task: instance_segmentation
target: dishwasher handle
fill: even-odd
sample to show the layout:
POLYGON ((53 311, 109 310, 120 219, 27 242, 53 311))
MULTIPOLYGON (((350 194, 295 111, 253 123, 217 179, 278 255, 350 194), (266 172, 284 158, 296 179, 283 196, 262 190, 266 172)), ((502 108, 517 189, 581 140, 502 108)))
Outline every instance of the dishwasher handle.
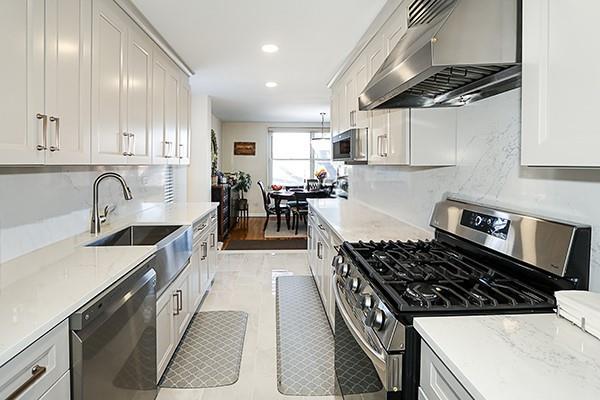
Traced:
MULTIPOLYGON (((98 326, 109 318, 131 299, 135 298, 138 293, 150 283, 152 287, 156 287, 156 272, 150 265, 150 261, 147 261, 139 267, 132 273, 122 279, 71 315, 69 320, 70 324, 70 329, 74 331, 84 331, 88 327, 92 328, 98 326)), ((143 296, 148 293, 142 292, 143 296)), ((84 336, 82 333, 77 336, 84 336)))

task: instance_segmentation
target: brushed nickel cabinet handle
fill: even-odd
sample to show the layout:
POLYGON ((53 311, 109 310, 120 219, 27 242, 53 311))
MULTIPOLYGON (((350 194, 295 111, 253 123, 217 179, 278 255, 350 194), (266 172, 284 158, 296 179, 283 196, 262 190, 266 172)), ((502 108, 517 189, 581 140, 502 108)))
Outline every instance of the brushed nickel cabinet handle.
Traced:
POLYGON ((202 250, 201 256, 201 260, 205 260, 207 257, 208 246, 207 242, 203 242, 201 245, 201 252, 202 250))
POLYGON ((31 371, 31 377, 29 378, 21 385, 7 397, 7 400, 15 400, 45 374, 46 370, 47 370, 45 366, 35 365, 31 371))
POLYGON ((129 146, 128 148, 129 152, 128 156, 133 156, 136 154, 134 153, 135 147, 135 134, 130 132, 128 134, 130 139, 129 142, 129 146))
POLYGON ((179 293, 178 289, 174 294, 173 292, 173 297, 175 297, 175 302, 176 300, 175 307, 176 305, 173 315, 177 316, 178 314, 179 316, 179 293))
POLYGON ((182 308, 182 303, 183 293, 181 289, 177 289, 178 297, 178 312, 182 311, 183 307, 182 308))
POLYGON ((123 144, 123 148, 124 150, 122 154, 124 155, 122 156, 129 156, 130 142, 130 136, 128 132, 124 132, 122 133, 125 143, 123 144))
POLYGON ((38 114, 37 112, 36 117, 39 121, 41 119, 43 124, 42 131, 42 144, 38 144, 35 148, 39 151, 43 151, 47 149, 47 135, 48 123, 48 119, 47 115, 39 113, 38 114))
POLYGON ((184 158, 182 154, 183 154, 183 150, 184 146, 183 144, 179 144, 179 157, 177 158, 182 159, 184 158))
POLYGON ((54 122, 55 124, 55 144, 56 146, 51 145, 49 148, 51 152, 60 151, 60 118, 58 117, 50 116, 49 119, 50 122, 54 122))
POLYGON ((215 235, 216 234, 212 233, 210 235, 210 240, 211 244, 210 247, 213 248, 214 248, 216 243, 215 239, 215 235))
POLYGON ((387 157, 388 155, 388 148, 389 144, 387 134, 382 136, 382 154, 383 157, 387 157), (385 143, 385 147, 383 144, 383 143, 385 143), (383 150, 384 148, 385 150, 385 151, 383 150))

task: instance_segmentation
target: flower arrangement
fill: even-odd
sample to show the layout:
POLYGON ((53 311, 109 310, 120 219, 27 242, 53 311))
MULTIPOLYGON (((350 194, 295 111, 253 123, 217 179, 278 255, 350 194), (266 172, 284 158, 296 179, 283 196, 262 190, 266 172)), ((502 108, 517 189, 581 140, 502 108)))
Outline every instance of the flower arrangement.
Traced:
POLYGON ((327 177, 327 171, 325 168, 321 167, 322 168, 317 169, 314 174, 317 179, 321 182, 327 177))

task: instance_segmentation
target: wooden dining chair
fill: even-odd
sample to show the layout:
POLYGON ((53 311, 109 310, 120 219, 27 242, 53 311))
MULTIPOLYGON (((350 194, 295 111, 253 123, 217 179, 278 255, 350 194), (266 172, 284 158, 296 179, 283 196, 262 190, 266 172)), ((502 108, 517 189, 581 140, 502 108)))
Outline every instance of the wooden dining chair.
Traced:
MULTIPOLYGON (((260 188, 262 194, 264 207, 266 213, 266 217, 265 222, 263 227, 263 231, 265 231, 268 225, 269 219, 271 215, 277 215, 275 205, 271 204, 271 200, 267 191, 266 190, 263 182, 259 180, 257 184, 260 188)), ((282 204, 280 207, 282 213, 285 214, 288 219, 290 215, 290 210, 289 206, 282 204)))
POLYGON ((307 190, 312 191, 319 190, 320 188, 320 182, 316 179, 308 179, 307 178, 306 183, 307 190))

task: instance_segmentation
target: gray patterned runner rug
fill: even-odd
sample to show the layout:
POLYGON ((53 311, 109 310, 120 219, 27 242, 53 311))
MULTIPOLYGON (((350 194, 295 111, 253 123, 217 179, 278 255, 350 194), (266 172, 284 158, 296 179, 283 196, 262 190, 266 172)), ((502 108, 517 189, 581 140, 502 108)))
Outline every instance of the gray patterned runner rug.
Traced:
POLYGON ((232 385, 238 381, 248 316, 245 312, 233 311, 214 311, 212 312, 200 312, 195 314, 181 342, 169 364, 162 378, 160 386, 171 388, 202 388, 232 385))
POLYGON ((335 391, 334 348, 333 336, 314 281, 311 276, 284 276, 276 278, 277 296, 277 362, 278 388, 279 392, 285 395, 314 396, 322 396, 333 395, 335 391))

